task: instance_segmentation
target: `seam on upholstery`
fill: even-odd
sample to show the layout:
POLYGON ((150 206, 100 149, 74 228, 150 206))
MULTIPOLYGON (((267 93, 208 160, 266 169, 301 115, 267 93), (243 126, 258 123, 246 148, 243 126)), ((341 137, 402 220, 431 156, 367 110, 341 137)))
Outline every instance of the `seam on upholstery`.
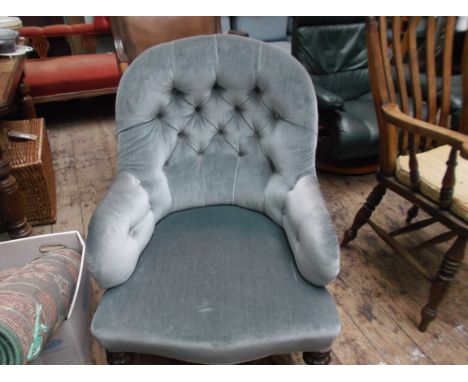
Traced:
POLYGON ((240 113, 241 115, 241 117, 249 128, 250 128, 252 132, 256 132, 255 131, 254 127, 250 125, 250 124, 247 120, 243 114, 244 113, 240 113))
POLYGON ((215 43, 215 47, 216 63, 216 68, 218 68, 219 64, 218 47, 218 41, 216 33, 214 36, 215 43))
MULTIPOLYGON (((237 148, 227 139, 226 134, 225 135, 223 138, 227 144, 229 144, 234 151, 237 152, 237 148)), ((231 121, 234 117, 234 114, 232 114, 232 115, 229 119, 225 124, 226 125, 231 122, 231 121)))
POLYGON ((144 125, 154 121, 158 118, 156 117, 155 117, 148 120, 141 122, 139 122, 133 125, 128 126, 124 128, 120 129, 117 131, 117 135, 130 129, 144 125))
POLYGON ((296 181, 295 181, 293 189, 294 187, 295 189, 296 184, 303 178, 310 176, 313 176, 315 180, 317 180, 315 171, 313 170, 315 169, 309 169, 311 170, 307 170, 301 173, 296 177, 296 181))
POLYGON ((129 228, 130 231, 138 231, 141 226, 142 226, 143 222, 148 215, 150 214, 154 215, 154 214, 149 203, 148 204, 148 208, 146 212, 144 213, 143 217, 138 220, 135 225, 130 225, 129 228))
MULTIPOLYGON (((287 119, 283 117, 280 117, 279 119, 294 126, 303 128, 309 130, 313 130, 309 128, 309 127, 298 124, 287 119)), ((269 106, 267 104, 263 98, 264 97, 260 96, 261 101, 264 106, 271 112, 274 112, 274 110, 269 106)))
POLYGON ((200 168, 202 181, 203 195, 203 202, 205 208, 207 206, 206 201, 206 183, 204 167, 201 163, 200 165, 200 168))
POLYGON ((256 72, 256 76, 258 76, 260 65, 262 50, 262 44, 259 43, 258 46, 259 47, 257 55, 257 59, 256 72))
POLYGON ((205 116, 203 113, 200 113, 201 117, 202 115, 203 120, 207 122, 215 131, 216 132, 218 131, 217 127, 206 117, 205 116))
POLYGON ((235 170, 233 185, 232 194, 232 203, 234 206, 235 202, 235 191, 237 179, 238 172, 240 161, 240 157, 238 157, 237 160, 237 162, 235 170))
POLYGON ((228 104, 234 107, 234 105, 229 101, 221 94, 220 93, 220 97, 228 104))
POLYGON ((171 45, 171 64, 170 71, 171 81, 174 85, 175 84, 174 69, 175 54, 174 53, 174 43, 172 40, 171 45))
POLYGON ((196 106, 189 101, 182 95, 178 96, 183 100, 189 105, 193 107, 194 107, 196 106))
POLYGON ((166 160, 167 163, 170 160, 176 149, 178 144, 179 144, 179 140, 177 140, 176 143, 173 148, 166 160))

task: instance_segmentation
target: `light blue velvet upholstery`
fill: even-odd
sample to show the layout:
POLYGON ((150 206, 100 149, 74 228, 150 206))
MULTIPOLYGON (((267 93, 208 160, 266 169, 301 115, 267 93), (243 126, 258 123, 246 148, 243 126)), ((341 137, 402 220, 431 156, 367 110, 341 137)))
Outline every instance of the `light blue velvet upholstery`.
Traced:
MULTIPOLYGON (((178 352, 180 343, 158 343, 158 335, 138 312, 177 311, 177 291, 160 287, 153 290, 148 283, 152 273, 140 268, 147 260, 139 258, 142 253, 151 259, 155 251, 163 251, 173 269, 184 269, 185 274, 173 273, 174 280, 194 280, 197 289, 202 281, 196 267, 190 265, 203 253, 196 248, 205 244, 207 232, 201 223, 199 239, 182 226, 173 225, 174 235, 172 241, 166 242, 158 233, 164 217, 190 208, 220 205, 233 205, 263 213, 284 230, 289 245, 276 243, 286 257, 292 252, 298 271, 308 283, 321 287, 333 280, 339 271, 339 251, 333 226, 320 192, 315 170, 315 150, 317 135, 317 111, 315 94, 309 75, 293 57, 260 41, 229 35, 213 35, 180 40, 151 48, 138 57, 124 74, 119 86, 116 109, 118 144, 118 174, 107 195, 95 211, 88 230, 87 257, 90 269, 104 288, 120 287, 107 291, 92 326, 98 339, 119 350, 156 351, 167 345, 166 353, 178 352), (123 340, 110 339, 109 330, 118 326, 115 322, 106 329, 106 321, 121 319, 113 316, 116 308, 134 315, 136 328, 128 328, 122 318, 122 329, 116 335, 123 340), (181 251, 176 240, 184 232, 192 239, 180 238, 181 243, 193 243, 185 249, 195 257, 186 265, 175 265, 181 251), (139 288, 148 293, 148 300, 126 299, 139 288), (170 306, 146 307, 154 298, 161 298, 170 306), (149 342, 143 345, 140 340, 145 332, 149 342)), ((299 314, 289 334, 298 336, 289 346, 273 332, 279 327, 272 326, 271 338, 253 337, 267 341, 250 354, 242 344, 245 339, 233 333, 224 355, 218 354, 217 344, 209 342, 224 335, 218 331, 233 323, 212 323, 213 332, 204 344, 195 345, 190 349, 205 349, 197 360, 201 362, 236 362, 267 351, 290 351, 295 346, 318 351, 329 347, 339 327, 334 304, 324 289, 309 286, 310 297, 317 309, 299 308, 296 299, 307 289, 305 281, 293 283, 288 280, 284 292, 297 305, 281 305, 281 309, 292 309, 282 317, 299 314), (314 325, 323 320, 325 330, 314 325), (319 332, 305 334, 310 328, 319 332)), ((266 274, 252 266, 267 258, 255 249, 267 239, 255 243, 232 230, 232 243, 242 244, 242 257, 249 256, 245 271, 253 278, 257 271, 260 283, 266 274)), ((237 249, 221 255, 225 264, 238 253, 237 249)), ((221 278, 215 277, 209 287, 220 290, 221 278)), ((220 243, 207 256, 213 260, 222 247, 220 243)), ((201 333, 193 333, 197 343, 204 341, 201 333)), ((240 322, 246 331, 251 322, 240 322)), ((162 270, 154 271, 154 278, 160 277, 162 270)), ((246 301, 246 315, 262 311, 249 311, 246 301)), ((274 224, 264 217, 265 225, 274 224)), ((217 270, 222 265, 213 263, 217 270)))
POLYGON ((148 245, 144 251, 134 273, 127 282, 106 292, 93 321, 92 332, 108 350, 140 352, 159 355, 199 363, 236 363, 260 358, 272 354, 298 351, 312 351, 327 350, 340 331, 340 324, 334 303, 325 288, 313 286, 300 276, 283 230, 263 214, 234 206, 212 206, 186 210, 169 215, 158 224, 148 245), (122 309, 130 303, 133 309, 122 309))

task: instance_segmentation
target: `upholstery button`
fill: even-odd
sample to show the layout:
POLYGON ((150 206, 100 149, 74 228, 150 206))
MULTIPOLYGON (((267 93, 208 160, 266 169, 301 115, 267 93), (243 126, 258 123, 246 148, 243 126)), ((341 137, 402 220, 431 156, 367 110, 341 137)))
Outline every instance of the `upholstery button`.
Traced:
POLYGON ((241 112, 242 110, 241 106, 237 105, 234 107, 235 112, 241 112))
POLYGON ((201 149, 196 153, 199 155, 203 155, 204 154, 204 150, 202 149, 201 149))
POLYGON ((239 157, 243 157, 245 154, 245 152, 243 150, 239 149, 238 154, 239 157))
POLYGON ((260 139, 261 138, 260 134, 258 130, 255 130, 254 135, 254 136, 256 139, 260 139))
POLYGON ((163 117, 163 113, 162 112, 158 112, 156 116, 156 118, 160 119, 161 118, 163 117))
POLYGON ((182 131, 179 131, 177 135, 180 137, 184 137, 185 135, 184 131, 180 130, 182 131))
POLYGON ((198 104, 195 108, 195 109, 196 112, 200 112, 202 109, 203 108, 199 105, 198 104))
POLYGON ((216 82, 215 82, 212 87, 213 90, 221 90, 221 86, 216 82))
POLYGON ((273 111, 272 115, 275 120, 279 120, 280 118, 280 116, 278 112, 274 111, 273 111))
POLYGON ((222 128, 218 128, 218 131, 217 131, 219 135, 224 135, 224 130, 222 128))
POLYGON ((175 95, 177 95, 181 93, 178 89, 174 87, 172 90, 172 93, 175 95))
POLYGON ((257 86, 259 85, 255 86, 253 90, 255 92, 253 93, 260 94, 261 92, 261 90, 259 86, 257 86))

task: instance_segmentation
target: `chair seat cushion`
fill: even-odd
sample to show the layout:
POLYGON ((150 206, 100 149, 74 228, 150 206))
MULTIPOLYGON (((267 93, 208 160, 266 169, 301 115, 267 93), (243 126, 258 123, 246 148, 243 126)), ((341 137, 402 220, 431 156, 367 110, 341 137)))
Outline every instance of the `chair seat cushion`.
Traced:
POLYGON ((25 72, 25 81, 31 88, 30 92, 32 97, 38 97, 55 95, 110 88, 117 88, 120 76, 118 65, 115 54, 107 53, 101 54, 88 54, 54 57, 50 57, 43 59, 34 59, 26 61, 25 72))
POLYGON ((326 351, 340 331, 340 320, 333 300, 325 288, 313 286, 302 278, 297 269, 283 230, 265 215, 235 206, 213 206, 186 210, 171 214, 157 224, 152 238, 140 258, 135 272, 125 283, 106 291, 93 319, 92 332, 107 350, 154 354, 197 363, 237 363, 260 358, 268 355, 296 351, 326 351))
MULTIPOLYGON (((420 192, 435 202, 439 202, 442 181, 447 168, 446 163, 449 157, 451 148, 448 144, 419 154, 417 155, 420 177, 420 192)), ((455 177, 456 181, 452 203, 450 210, 465 221, 468 222, 468 161, 464 159, 458 153, 457 158, 456 175, 455 177)), ((409 155, 397 157, 396 178, 404 185, 411 187, 409 164, 409 155)))

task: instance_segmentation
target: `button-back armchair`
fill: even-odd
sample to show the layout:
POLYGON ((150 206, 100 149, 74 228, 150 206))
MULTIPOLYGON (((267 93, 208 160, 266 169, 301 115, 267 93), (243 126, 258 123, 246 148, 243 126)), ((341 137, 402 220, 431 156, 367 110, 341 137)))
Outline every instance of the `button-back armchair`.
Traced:
POLYGON ((324 286, 335 278, 339 270, 339 249, 333 226, 320 192, 314 164, 317 129, 317 113, 314 89, 307 73, 293 57, 260 41, 225 34, 187 38, 150 48, 128 67, 119 85, 116 109, 119 169, 113 184, 91 219, 87 243, 89 267, 102 287, 107 289, 93 319, 92 333, 110 353, 130 352, 155 354, 195 363, 237 363, 279 353, 303 351, 306 362, 329 362, 329 348, 341 329, 335 304, 324 286))
POLYGON ((452 112, 457 111, 451 106, 453 81, 452 70, 453 44, 455 17, 411 17, 407 19, 400 17, 380 17, 378 21, 372 18, 367 25, 367 37, 372 88, 380 132, 380 165, 377 184, 368 197, 364 205, 358 212, 351 227, 345 232, 342 245, 346 245, 355 238, 361 226, 368 223, 382 239, 432 283, 428 301, 422 310, 422 317, 418 327, 422 331, 426 331, 430 322, 436 318, 438 308, 465 255, 468 236, 468 135, 468 36, 466 36, 462 65, 463 87, 463 104, 458 126, 454 126, 452 112), (370 219, 372 214, 388 189, 413 203, 407 214, 408 225, 389 233, 370 219), (421 249, 430 247, 453 239, 442 261, 437 276, 433 277, 413 256, 421 249), (396 237, 413 232, 438 222, 447 228, 438 235, 409 249, 396 237), (420 209, 424 210, 430 217, 410 224, 420 209), (417 38, 420 32, 423 38, 417 38))

